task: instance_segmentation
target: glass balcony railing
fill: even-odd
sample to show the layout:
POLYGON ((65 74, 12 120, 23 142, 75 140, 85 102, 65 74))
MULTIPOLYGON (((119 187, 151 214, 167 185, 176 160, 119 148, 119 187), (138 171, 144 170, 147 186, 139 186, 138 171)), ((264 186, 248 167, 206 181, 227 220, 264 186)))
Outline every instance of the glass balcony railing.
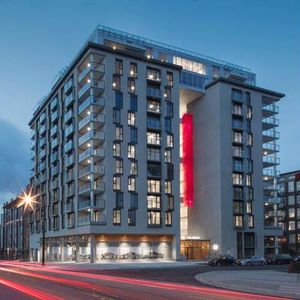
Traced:
POLYGON ((105 85, 104 81, 100 80, 101 81, 94 81, 88 82, 82 86, 78 92, 78 98, 80 99, 86 92, 90 90, 90 88, 95 88, 104 90, 105 86, 105 85))
POLYGON ((269 118, 265 118, 261 121, 265 124, 275 126, 279 126, 279 119, 274 117, 267 117, 269 118))
POLYGON ((160 71, 152 70, 147 70, 147 75, 146 75, 148 80, 159 82, 161 81, 161 75, 160 71))
POLYGON ((80 115, 86 108, 87 108, 91 105, 96 105, 102 108, 104 108, 104 98, 95 98, 91 96, 90 96, 82 103, 80 105, 78 111, 80 115))
POLYGON ((161 93, 160 89, 155 88, 151 87, 147 87, 147 96, 152 97, 159 98, 161 97, 161 93))
POLYGON ((64 122, 67 123, 73 116, 73 112, 74 111, 71 110, 67 111, 64 115, 64 122))
POLYGON ((64 147, 64 151, 65 153, 69 151, 73 148, 73 141, 71 140, 67 142, 64 147))
POLYGON ((276 105, 274 104, 270 104, 266 106, 263 106, 262 110, 269 113, 275 114, 279 113, 279 107, 276 105))
POLYGON ((264 143, 263 146, 263 150, 267 150, 275 152, 278 152, 280 148, 281 147, 277 144, 273 143, 264 143))
POLYGON ((103 73, 105 72, 105 68, 104 64, 100 64, 88 63, 88 65, 82 70, 78 76, 78 82, 81 82, 88 74, 91 71, 103 73))
POLYGON ((264 131, 263 132, 263 136, 269 138, 275 139, 279 139, 279 132, 273 129, 268 130, 264 131))
POLYGON ((78 173, 79 173, 79 177, 85 176, 86 175, 90 173, 96 173, 102 175, 104 175, 105 171, 105 167, 103 166, 92 166, 90 165, 82 169, 80 169, 78 173))
POLYGON ((267 164, 271 164, 278 165, 280 163, 280 159, 278 157, 270 156, 263 156, 263 162, 267 164))
POLYGON ((91 203, 90 199, 85 199, 87 200, 79 200, 78 203, 78 208, 81 209, 85 209, 91 207, 91 203))
POLYGON ((69 94, 64 100, 65 106, 67 109, 74 101, 75 100, 74 97, 73 93, 69 94))
POLYGON ((97 132, 93 130, 92 130, 90 131, 89 131, 79 138, 78 142, 79 146, 80 146, 91 139, 96 139, 102 141, 106 140, 105 139, 105 135, 103 131, 97 132))
POLYGON ((88 149, 86 150, 80 154, 79 155, 79 161, 81 161, 91 156, 95 156, 97 157, 104 158, 105 154, 104 149, 88 149))
POLYGON ((74 126, 75 128, 74 124, 70 124, 65 130, 65 135, 67 138, 70 134, 74 133, 74 126))
POLYGON ((88 115, 81 120, 80 119, 79 126, 79 130, 83 128, 85 126, 91 122, 97 122, 103 124, 105 119, 104 114, 91 114, 89 115, 88 115))

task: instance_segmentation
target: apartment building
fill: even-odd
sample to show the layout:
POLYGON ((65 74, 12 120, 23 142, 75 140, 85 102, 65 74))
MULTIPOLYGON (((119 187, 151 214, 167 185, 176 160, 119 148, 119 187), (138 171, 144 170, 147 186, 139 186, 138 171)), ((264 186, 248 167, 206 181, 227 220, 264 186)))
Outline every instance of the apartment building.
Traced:
POLYGON ((1 231, 1 250, 0 254, 2 259, 29 259, 29 242, 28 219, 28 215, 29 211, 22 202, 22 200, 19 196, 3 204, 3 209, 1 231))
MULTIPOLYGON (((279 243, 281 253, 289 253, 292 255, 300 255, 300 170, 290 172, 281 174, 278 180, 278 196, 280 200, 277 213, 278 223, 283 229, 283 235, 280 240, 279 243)), ((275 246, 271 239, 269 242, 269 247, 275 246)))
MULTIPOLYGON (((234 255, 261 254, 264 248, 263 202, 273 203, 268 209, 276 208, 276 186, 264 189, 263 178, 269 183, 277 177, 276 172, 269 171, 277 167, 277 120, 273 115, 279 112, 275 103, 284 95, 256 87, 256 75, 249 69, 213 58, 103 26, 98 26, 76 57, 54 86, 48 96, 41 101, 29 124, 32 130, 32 182, 39 197, 39 203, 30 220, 30 237, 31 259, 39 260, 40 254, 40 243, 42 223, 46 228, 47 259, 63 261, 101 261, 105 259, 144 258, 178 259, 182 256, 191 259, 202 259, 212 255, 212 245, 216 244, 220 252, 228 252, 234 255), (270 172, 263 177, 264 168, 270 172), (226 180, 217 176, 222 172, 226 180), (239 197, 233 196, 233 190, 239 197)), ((268 229, 274 236, 278 234, 276 225, 268 229)))

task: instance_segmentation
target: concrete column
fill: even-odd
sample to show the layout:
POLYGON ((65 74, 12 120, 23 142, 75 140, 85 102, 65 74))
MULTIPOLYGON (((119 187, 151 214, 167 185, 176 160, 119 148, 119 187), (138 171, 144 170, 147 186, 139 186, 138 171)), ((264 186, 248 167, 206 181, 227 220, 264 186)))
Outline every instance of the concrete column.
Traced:
POLYGON ((77 264, 80 260, 79 259, 79 243, 80 242, 76 241, 76 262, 77 264))
POLYGON ((64 240, 61 240, 60 242, 60 246, 61 260, 63 263, 64 259, 64 254, 65 250, 64 245, 64 240))
POLYGON ((90 263, 95 263, 96 259, 96 244, 95 235, 91 235, 90 238, 90 263))

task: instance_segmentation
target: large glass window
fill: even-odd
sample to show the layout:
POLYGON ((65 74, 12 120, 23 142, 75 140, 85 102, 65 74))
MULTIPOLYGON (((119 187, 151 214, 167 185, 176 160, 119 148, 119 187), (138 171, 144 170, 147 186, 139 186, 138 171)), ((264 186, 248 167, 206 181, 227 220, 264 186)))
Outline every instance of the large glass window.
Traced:
POLYGON ((172 182, 167 180, 165 182, 165 194, 172 194, 172 182))
POLYGON ((130 143, 132 143, 137 144, 138 140, 138 131, 136 127, 130 127, 130 143))
POLYGON ((288 205, 294 205, 295 203, 295 196, 294 195, 290 195, 289 197, 288 195, 288 205))
POLYGON ((147 102, 147 111, 155 113, 160 113, 160 103, 159 101, 151 100, 148 99, 147 102))
POLYGON ((156 145, 160 145, 161 141, 161 138, 160 133, 154 132, 147 132, 147 143, 149 144, 156 145))
POLYGON ((156 130, 160 130, 161 128, 160 117, 148 116, 147 119, 147 128, 156 130))
POLYGON ((131 112, 128 112, 128 125, 131 126, 135 126, 136 124, 136 118, 135 113, 131 112))
POLYGON ((161 212, 155 211, 149 211, 148 214, 148 225, 161 225, 161 212))
POLYGON ((114 142, 113 145, 113 156, 116 157, 120 157, 121 155, 121 144, 116 142, 114 142))
POLYGON ((136 181, 135 177, 129 177, 128 180, 128 191, 135 191, 136 189, 136 181))
POLYGON ((290 181, 289 183, 288 181, 288 192, 294 192, 294 181, 290 181))
POLYGON ((233 201, 233 213, 236 214, 243 214, 244 212, 244 206, 243 201, 233 201))
POLYGON ((128 145, 128 158, 133 159, 137 158, 136 157, 136 150, 135 145, 128 145))
POLYGON ((114 209, 113 212, 113 225, 121 225, 121 211, 118 209, 114 209))
POLYGON ((147 160, 156 161, 160 161, 161 159, 161 155, 160 150, 161 152, 160 148, 156 148, 148 147, 147 150, 147 160))
POLYGON ((173 59, 173 63, 180 66, 185 70, 191 71, 197 73, 204 75, 206 74, 205 65, 201 63, 189 60, 179 57, 174 56, 173 59))
POLYGON ((137 78, 138 71, 137 68, 137 64, 132 62, 130 64, 130 77, 137 78))
POLYGON ((161 191, 161 189, 160 180, 152 180, 152 179, 147 181, 148 189, 148 193, 160 193, 161 191))
POLYGON ((239 173, 233 173, 232 175, 232 179, 233 185, 243 185, 243 175, 239 173))
POLYGON ((116 124, 120 124, 121 120, 121 111, 119 109, 115 108, 113 108, 113 122, 116 124))
POLYGON ((241 132, 237 131, 233 131, 233 142, 238 143, 243 143, 243 134, 241 132))
POLYGON ((116 190, 120 190, 121 186, 121 177, 117 176, 113 176, 113 189, 116 190))
POLYGON ((161 176, 161 165, 159 164, 148 163, 147 168, 147 176, 149 177, 153 177, 160 178, 161 176))
POLYGON ((122 109, 123 107, 123 93, 119 92, 116 92, 115 95, 115 108, 122 109))
POLYGON ((147 208, 150 209, 160 209, 161 207, 161 198, 160 196, 152 195, 148 195, 147 198, 147 208))
POLYGON ((243 227, 243 216, 241 215, 235 215, 234 218, 234 226, 237 227, 243 227))
POLYGON ((116 192, 116 208, 118 209, 122 209, 123 207, 123 193, 121 192, 116 192))
POLYGON ((167 134, 167 145, 166 146, 170 148, 173 148, 174 144, 174 142, 173 135, 169 134, 167 134))
POLYGON ((115 173, 118 174, 123 174, 123 160, 121 159, 116 159, 115 164, 115 173))
POLYGON ((170 118, 165 118, 165 131, 166 133, 170 133, 172 130, 172 122, 170 118))
POLYGON ((288 214, 289 218, 295 218, 295 209, 293 208, 289 208, 288 210, 288 214))
POLYGON ((168 211, 165 213, 165 225, 168 226, 172 226, 172 212, 168 211))
POLYGON ((120 59, 116 59, 115 62, 115 74, 122 75, 123 75, 123 61, 120 59))
POLYGON ((130 96, 130 111, 133 112, 137 112, 138 106, 137 100, 137 96, 132 94, 130 96))
POLYGON ((136 211, 132 209, 129 209, 128 212, 128 225, 131 226, 135 226, 136 224, 136 211))
POLYGON ((117 140, 122 141, 123 139, 123 127, 121 126, 116 126, 115 129, 115 140, 117 140))
POLYGON ((138 165, 137 161, 130 161, 130 175, 137 175, 138 173, 138 165))
POLYGON ((138 194, 133 192, 131 192, 130 195, 130 208, 133 209, 137 209, 138 207, 138 194))

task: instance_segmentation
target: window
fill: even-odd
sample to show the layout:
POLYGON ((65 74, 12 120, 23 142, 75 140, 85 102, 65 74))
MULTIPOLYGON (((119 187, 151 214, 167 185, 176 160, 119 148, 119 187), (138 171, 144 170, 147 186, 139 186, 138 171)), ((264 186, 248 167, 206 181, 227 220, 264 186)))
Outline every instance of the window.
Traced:
POLYGON ((137 112, 137 96, 132 94, 130 96, 130 111, 135 112, 137 112))
POLYGON ((232 127, 236 129, 242 130, 243 128, 243 120, 242 120, 238 118, 233 118, 232 121, 232 127))
POLYGON ((288 230, 290 231, 294 231, 295 229, 295 221, 289 221, 288 224, 288 230))
POLYGON ((173 135, 169 134, 167 136, 167 145, 166 146, 170 148, 173 148, 174 145, 173 140, 173 135))
POLYGON ((290 181, 289 183, 288 181, 288 192, 294 192, 294 181, 290 181))
POLYGON ((113 108, 113 122, 116 124, 120 124, 121 120, 121 111, 119 109, 113 108))
POLYGON ((167 85, 171 87, 173 87, 173 73, 171 72, 167 72, 167 85))
POLYGON ((252 176, 248 174, 246 174, 246 185, 248 186, 252 186, 252 176))
POLYGON ((253 115, 252 107, 251 106, 247 106, 247 117, 248 119, 252 119, 253 115))
POLYGON ((159 101, 151 100, 147 100, 147 111, 150 112, 156 113, 160 113, 160 103, 159 101))
POLYGON ((289 208, 288 210, 288 214, 289 218, 295 218, 295 209, 293 208, 289 208))
POLYGON ((123 107, 123 93, 119 92, 116 92, 115 95, 115 108, 122 109, 123 107))
POLYGON ((243 135, 242 133, 237 131, 233 131, 233 142, 236 143, 243 143, 243 135))
POLYGON ((136 91, 135 80, 134 78, 128 78, 127 84, 128 92, 129 93, 135 94, 136 91))
POLYGON ((148 225, 161 225, 161 212, 153 211, 149 211, 148 214, 148 225))
POLYGON ((243 214, 244 212, 244 208, 243 201, 233 201, 233 213, 236 214, 243 214))
POLYGON ((243 114, 242 109, 242 104, 234 103, 232 105, 232 114, 238 115, 242 115, 243 114))
POLYGON ((153 177, 160 178, 161 176, 161 165, 159 164, 155 164, 151 163, 153 164, 148 163, 147 168, 147 176, 149 177, 153 177))
POLYGON ((118 91, 121 89, 121 81, 119 75, 113 75, 113 82, 112 84, 113 90, 118 91))
POLYGON ((172 131, 172 123, 170 118, 165 118, 165 132, 168 133, 172 131))
POLYGON ((132 143, 137 144, 138 140, 138 131, 136 127, 130 127, 130 143, 132 143))
POLYGON ((123 174, 123 160, 121 159, 116 159, 115 164, 115 173, 118 174, 123 174))
POLYGON ((116 192, 116 208, 118 209, 122 209, 123 207, 123 193, 121 192, 116 192))
POLYGON ((113 225, 121 225, 121 211, 118 209, 114 209, 113 212, 113 225))
POLYGON ((248 187, 248 199, 249 201, 253 201, 254 199, 254 192, 252 187, 248 187))
POLYGON ((243 100, 243 95, 241 90, 233 89, 232 90, 232 100, 236 100, 241 101, 243 100))
POLYGON ((300 195, 296 195, 296 202, 299 206, 300 202, 300 195))
POLYGON ((137 78, 137 64, 132 62, 130 64, 130 77, 137 78))
POLYGON ((167 166, 167 174, 166 179, 169 180, 173 180, 174 178, 174 165, 170 163, 168 163, 167 166))
POLYGON ((120 143, 118 143, 114 142, 113 145, 113 156, 116 157, 120 157, 121 155, 121 147, 120 143))
POLYGON ((166 116, 172 118, 173 116, 173 103, 169 102, 167 102, 167 109, 166 116))
POLYGON ((120 59, 116 59, 115 62, 115 74, 122 75, 123 75, 123 61, 120 59))
POLYGON ((171 181, 167 181, 166 179, 165 184, 165 194, 172 194, 172 182, 171 181))
POLYGON ((147 198, 147 208, 150 209, 160 209, 161 207, 161 197, 159 196, 152 195, 148 195, 147 198))
POLYGON ((293 194, 292 196, 288 196, 288 205, 294 205, 295 203, 295 197, 293 194))
POLYGON ((161 159, 160 148, 156 148, 148 147, 147 150, 147 160, 156 161, 160 161, 161 159))
POLYGON ((205 75, 206 73, 205 65, 201 63, 196 62, 179 57, 174 56, 173 59, 173 63, 180 66, 185 70, 191 71, 197 73, 205 75))
POLYGON ((138 165, 137 161, 130 161, 130 175, 137 175, 138 173, 138 165))
POLYGON ((165 213, 165 225, 168 226, 172 226, 172 212, 168 211, 165 213))
POLYGON ((247 207, 246 211, 247 209, 247 214, 252 214, 252 202, 249 202, 248 200, 247 204, 246 209, 247 207))
POLYGON ((165 158, 165 162, 167 163, 171 163, 172 161, 172 151, 167 149, 167 151, 166 149, 164 154, 165 158))
POLYGON ((289 234, 288 239, 289 239, 289 243, 292 244, 296 243, 295 242, 295 234, 289 234))
POLYGON ((168 87, 166 87, 164 91, 164 97, 166 101, 171 101, 171 89, 168 87))
POLYGON ((296 181, 296 191, 299 192, 300 190, 300 181, 296 181))
POLYGON ((243 185, 243 175, 238 173, 233 173, 232 175, 232 179, 233 185, 243 185))
POLYGON ((131 226, 135 226, 136 224, 136 211, 131 209, 129 209, 128 212, 128 225, 131 226))
POLYGON ((135 159, 136 157, 135 145, 128 145, 128 158, 135 159))
POLYGON ((234 218, 234 226, 237 227, 243 227, 243 216, 241 215, 235 215, 234 218))
POLYGON ((155 81, 159 81, 157 82, 161 81, 161 74, 160 70, 157 69, 147 68, 147 79, 150 80, 155 81))
POLYGON ((149 116, 147 118, 147 128, 156 130, 160 130, 161 128, 160 119, 159 117, 149 116))
POLYGON ((120 190, 121 186, 121 177, 117 176, 113 176, 113 190, 120 190))
POLYGON ((244 170, 243 164, 243 160, 237 159, 233 159, 233 170, 237 172, 243 172, 244 170))
POLYGON ((131 112, 128 112, 128 125, 131 126, 135 126, 136 124, 136 118, 135 113, 131 112))
POLYGON ((147 132, 147 143, 149 144, 156 145, 160 145, 161 141, 161 138, 160 133, 152 132, 147 132))
POLYGON ((249 228, 253 228, 254 226, 254 216, 252 215, 248 215, 248 226, 249 228))
POLYGON ((131 192, 130 195, 130 205, 131 209, 137 209, 138 207, 138 194, 136 193, 131 192))
POLYGON ((129 177, 128 180, 128 191, 135 191, 136 189, 136 184, 135 177, 129 177))
POLYGON ((138 207, 138 194, 136 193, 129 193, 130 197, 130 208, 133 209, 137 209, 138 207))
POLYGON ((160 181, 161 180, 152 180, 152 179, 147 181, 148 189, 148 193, 159 193, 161 192, 160 181))
POLYGON ((115 131, 115 139, 121 141, 123 140, 123 127, 121 126, 116 126, 115 131))
POLYGON ((253 137, 252 133, 248 133, 250 134, 247 134, 247 144, 248 146, 252 146, 253 144, 253 137))
POLYGON ((243 150, 242 146, 233 146, 232 148, 233 152, 233 156, 238 157, 243 157, 243 150))
POLYGON ((174 196, 172 195, 168 195, 167 198, 167 209, 169 210, 173 210, 174 208, 174 196))

